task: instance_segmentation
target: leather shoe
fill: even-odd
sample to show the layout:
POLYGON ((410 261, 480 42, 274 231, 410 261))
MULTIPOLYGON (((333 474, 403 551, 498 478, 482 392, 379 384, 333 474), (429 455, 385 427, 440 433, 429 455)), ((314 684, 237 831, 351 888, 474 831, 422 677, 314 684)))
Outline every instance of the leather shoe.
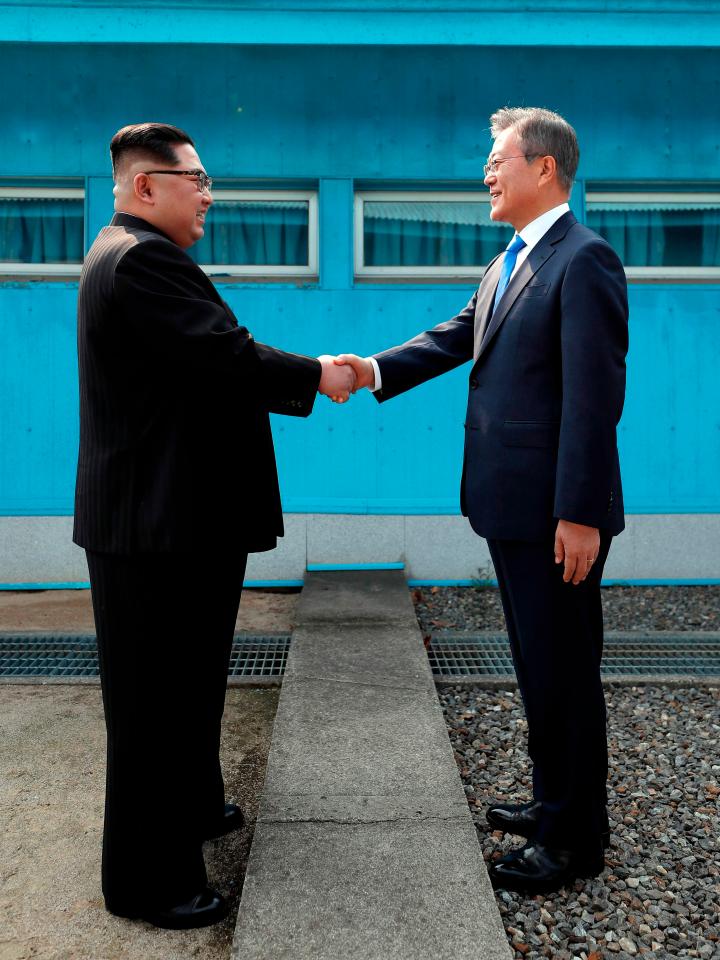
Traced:
POLYGON ((205 841, 218 838, 241 828, 245 824, 245 819, 242 811, 240 807, 234 804, 225 804, 223 817, 212 827, 208 830, 204 836, 205 841))
MULTIPOLYGON (((527 839, 532 839, 537 831, 542 805, 541 801, 533 801, 528 803, 518 804, 510 804, 496 803, 489 807, 486 813, 486 819, 493 829, 525 837, 527 839)), ((610 846, 610 833, 608 829, 601 833, 602 848, 607 850, 610 846)))
POLYGON ((492 885, 497 888, 518 890, 532 895, 554 891, 577 878, 596 877, 602 872, 605 866, 604 857, 598 845, 598 852, 588 851, 581 852, 562 850, 529 843, 505 856, 490 867, 489 872, 492 885))
POLYGON ((486 818, 489 824, 495 829, 529 838, 533 836, 537 828, 540 812, 542 805, 540 801, 533 801, 528 803, 516 804, 495 803, 486 810, 486 818))
POLYGON ((224 919, 228 913, 228 904, 221 894, 211 888, 205 887, 188 901, 175 906, 162 909, 141 909, 131 912, 109 910, 116 915, 130 919, 140 919, 163 929, 194 929, 212 925, 224 919))

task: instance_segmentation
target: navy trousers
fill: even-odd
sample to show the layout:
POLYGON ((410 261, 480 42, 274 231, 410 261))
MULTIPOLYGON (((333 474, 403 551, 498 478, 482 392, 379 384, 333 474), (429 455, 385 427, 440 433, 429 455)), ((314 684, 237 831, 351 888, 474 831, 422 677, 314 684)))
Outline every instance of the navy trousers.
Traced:
POLYGON ((533 795, 543 805, 536 841, 548 846, 572 850, 597 849, 601 832, 607 829, 607 805, 606 782, 608 769, 605 702, 599 669, 604 645, 600 584, 612 537, 602 534, 599 556, 586 580, 577 586, 562 581, 563 566, 554 562, 554 542, 487 541, 498 579, 516 674, 528 722, 528 748, 533 767, 533 795))
POLYGON ((204 557, 186 553, 130 555, 101 554, 87 551, 98 644, 100 671, 107 732, 107 774, 102 866, 102 885, 107 908, 120 913, 182 903, 198 892, 207 882, 202 851, 204 832, 223 815, 224 787, 219 758, 220 733, 231 648, 247 558, 245 554, 204 557))

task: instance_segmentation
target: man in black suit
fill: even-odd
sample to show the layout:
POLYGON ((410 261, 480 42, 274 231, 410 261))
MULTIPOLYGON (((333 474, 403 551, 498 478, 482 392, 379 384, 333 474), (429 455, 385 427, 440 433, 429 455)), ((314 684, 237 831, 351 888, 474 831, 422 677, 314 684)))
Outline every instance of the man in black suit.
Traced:
POLYGON ((495 803, 486 813, 492 827, 527 837, 529 842, 490 867, 494 885, 541 893, 577 876, 596 876, 604 867, 603 847, 608 845, 606 712, 600 674, 603 637, 600 580, 612 537, 625 527, 615 430, 624 401, 628 309, 625 275, 619 259, 606 242, 574 219, 567 202, 580 155, 574 130, 561 116, 539 108, 506 108, 491 117, 494 146, 485 170, 493 220, 512 223, 517 234, 505 252, 489 264, 479 288, 461 314, 405 343, 367 359, 344 354, 335 361, 353 364, 360 386, 369 386, 381 402, 471 360, 460 506, 476 532, 487 539, 499 583, 516 672, 528 720, 529 751, 533 764, 533 801, 522 804, 495 803))
POLYGON ((353 376, 338 379, 331 359, 289 354, 254 341, 185 250, 203 236, 205 218, 212 203, 211 184, 189 135, 168 124, 144 123, 122 128, 111 141, 116 215, 91 246, 83 268, 79 292, 80 444, 76 491, 74 541, 86 549, 91 583, 108 738, 106 801, 102 876, 106 907, 117 915, 142 918, 162 927, 185 928, 213 924, 227 913, 224 898, 208 887, 201 843, 243 825, 242 811, 225 800, 218 751, 229 658, 248 552, 272 550, 284 530, 268 412, 308 416, 317 391, 346 400, 353 376))

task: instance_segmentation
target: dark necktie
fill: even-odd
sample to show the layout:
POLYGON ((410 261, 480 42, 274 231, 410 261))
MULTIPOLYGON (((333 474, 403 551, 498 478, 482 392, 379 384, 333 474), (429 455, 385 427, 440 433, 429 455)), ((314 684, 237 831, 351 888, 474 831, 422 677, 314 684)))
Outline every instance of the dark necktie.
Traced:
POLYGON ((494 312, 507 286, 516 263, 517 257, 520 250, 528 244, 524 241, 517 233, 506 249, 504 256, 500 277, 495 296, 493 311, 494 312))

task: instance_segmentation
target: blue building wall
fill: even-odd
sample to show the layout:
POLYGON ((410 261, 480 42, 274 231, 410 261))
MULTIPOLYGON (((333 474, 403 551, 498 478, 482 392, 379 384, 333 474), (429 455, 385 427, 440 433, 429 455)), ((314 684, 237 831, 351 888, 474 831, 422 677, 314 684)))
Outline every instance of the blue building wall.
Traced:
MULTIPOLYGON (((37 43, 0 46, 0 81, 5 92, 0 178, 84 178, 89 242, 113 209, 106 142, 119 125, 146 118, 176 122, 195 137, 206 168, 216 177, 267 179, 276 186, 298 181, 320 187, 320 279, 316 284, 223 283, 222 294, 259 340, 306 353, 379 350, 447 318, 465 305, 473 288, 458 284, 353 283, 352 270, 352 188, 396 181, 482 187, 481 165, 489 149, 487 116, 502 103, 546 105, 570 118, 578 132, 583 156, 574 201, 580 214, 583 180, 661 180, 675 182, 719 180, 720 129, 708 106, 720 100, 718 53, 712 49, 625 49, 437 47, 293 47, 62 45, 37 43)), ((720 353, 720 290, 716 284, 631 284, 631 337, 627 404, 620 431, 627 509, 634 513, 720 513, 720 394, 715 359, 720 353)), ((277 417, 274 427, 286 510, 293 512, 457 513, 466 367, 381 407, 365 394, 340 409, 319 398, 315 415, 304 423, 277 417)), ((0 404, 0 512, 8 516, 71 514, 77 434, 77 394, 74 339, 76 283, 0 281, 0 404)))

